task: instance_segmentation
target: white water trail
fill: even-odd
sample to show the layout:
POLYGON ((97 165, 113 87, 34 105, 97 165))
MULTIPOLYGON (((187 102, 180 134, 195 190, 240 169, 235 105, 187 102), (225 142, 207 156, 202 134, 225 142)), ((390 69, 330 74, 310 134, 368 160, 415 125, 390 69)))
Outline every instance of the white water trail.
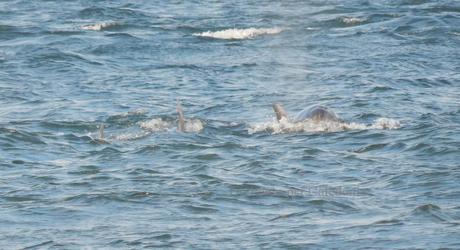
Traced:
POLYGON ((103 22, 101 23, 100 23, 84 25, 80 27, 82 30, 99 31, 100 31, 107 28, 112 27, 118 24, 115 22, 103 22))
POLYGON ((340 21, 344 23, 345 24, 350 25, 354 25, 363 23, 363 22, 367 20, 365 18, 351 17, 344 17, 340 18, 340 21))
MULTIPOLYGON (((139 122, 139 126, 144 129, 148 130, 152 132, 156 132, 167 131, 173 129, 177 129, 177 125, 178 126, 176 121, 167 121, 160 118, 155 118, 147 121, 139 122)), ((198 119, 186 119, 185 122, 185 132, 193 133, 197 133, 202 131, 204 127, 204 125, 202 121, 198 119)))
POLYGON ((250 124, 248 129, 248 133, 251 134, 262 132, 268 132, 272 134, 297 133, 304 133, 327 132, 336 132, 352 130, 386 129, 397 129, 401 127, 400 122, 396 120, 389 118, 380 118, 376 120, 370 125, 361 123, 354 123, 326 121, 319 121, 307 120, 300 122, 291 122, 283 118, 279 122, 275 119, 272 120, 274 121, 250 124))
POLYGON ((254 38, 258 36, 265 35, 270 35, 277 34, 283 31, 283 29, 275 27, 273 28, 255 28, 239 29, 235 28, 212 32, 213 31, 208 31, 200 33, 193 33, 194 36, 214 38, 217 39, 234 40, 249 39, 254 38))

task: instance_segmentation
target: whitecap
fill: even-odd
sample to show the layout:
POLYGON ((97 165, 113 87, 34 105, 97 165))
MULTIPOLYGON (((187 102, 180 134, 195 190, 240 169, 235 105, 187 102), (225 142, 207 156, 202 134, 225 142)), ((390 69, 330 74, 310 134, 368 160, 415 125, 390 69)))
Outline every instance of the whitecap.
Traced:
POLYGON ((401 127, 399 121, 393 119, 387 118, 379 118, 373 123, 369 125, 361 123, 354 123, 327 121, 319 121, 307 120, 300 122, 291 122, 286 119, 282 119, 279 121, 273 119, 273 121, 260 123, 250 124, 248 129, 248 133, 251 134, 262 132, 268 132, 272 134, 293 133, 306 133, 329 132, 337 132, 351 130, 383 129, 397 129, 401 127))
POLYGON ((239 29, 235 28, 212 32, 213 31, 208 31, 200 33, 194 33, 193 36, 207 37, 219 39, 224 39, 228 40, 237 39, 249 39, 262 35, 266 35, 277 34, 283 31, 283 29, 274 27, 276 28, 255 28, 239 29))
POLYGON ((101 22, 103 23, 99 23, 86 25, 81 26, 80 28, 84 30, 99 31, 100 31, 107 28, 112 27, 118 24, 115 22, 101 22))

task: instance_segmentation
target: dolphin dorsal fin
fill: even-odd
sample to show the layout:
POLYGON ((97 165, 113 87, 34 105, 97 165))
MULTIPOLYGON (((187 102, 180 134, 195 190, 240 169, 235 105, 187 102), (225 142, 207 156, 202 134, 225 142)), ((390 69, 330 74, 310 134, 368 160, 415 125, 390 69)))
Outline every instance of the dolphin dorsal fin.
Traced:
POLYGON ((275 112, 278 122, 279 121, 283 118, 287 119, 288 118, 287 113, 284 109, 280 103, 274 103, 273 106, 273 108, 275 112))
POLYGON ((178 99, 176 108, 178 115, 178 130, 182 132, 186 131, 185 130, 185 120, 182 108, 179 100, 178 99))
POLYGON ((104 124, 101 123, 99 127, 99 138, 100 140, 104 140, 104 124))

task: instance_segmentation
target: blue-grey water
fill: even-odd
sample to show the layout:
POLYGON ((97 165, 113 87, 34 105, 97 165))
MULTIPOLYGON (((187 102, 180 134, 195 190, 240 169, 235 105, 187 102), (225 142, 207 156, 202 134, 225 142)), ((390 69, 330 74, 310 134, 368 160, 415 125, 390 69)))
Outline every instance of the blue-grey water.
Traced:
POLYGON ((451 0, 313 1, 145 1, 57 1, 0 0, 0 249, 160 248, 233 249, 246 248, 352 248, 460 248, 460 2, 451 0), (326 105, 346 122, 334 125, 277 123, 271 104, 280 101, 291 116, 312 104, 326 105), (176 104, 179 99, 186 117, 186 132, 177 131, 176 104), (103 139, 99 139, 99 126, 105 126, 103 139))

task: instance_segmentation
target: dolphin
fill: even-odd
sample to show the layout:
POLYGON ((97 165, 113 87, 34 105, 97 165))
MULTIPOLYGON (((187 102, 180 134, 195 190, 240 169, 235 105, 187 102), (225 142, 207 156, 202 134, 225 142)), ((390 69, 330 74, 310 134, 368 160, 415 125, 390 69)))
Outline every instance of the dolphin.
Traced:
MULTIPOLYGON (((293 122, 301 122, 305 120, 311 120, 317 122, 323 121, 336 122, 341 122, 342 120, 331 110, 324 106, 318 105, 314 105, 303 110, 298 113, 294 118, 293 122)), ((274 103, 273 106, 278 122, 283 118, 288 120, 288 116, 286 111, 280 103, 274 103)))
POLYGON ((178 129, 180 132, 184 132, 185 130, 185 120, 183 112, 181 105, 179 101, 177 101, 177 105, 176 108, 178 115, 178 129))
POLYGON ((104 124, 100 124, 99 134, 99 138, 100 140, 104 140, 104 124))
POLYGON ((104 125, 102 122, 99 127, 99 138, 93 139, 95 141, 101 144, 108 144, 109 142, 105 140, 104 135, 104 125))
MULTIPOLYGON (((178 115, 178 131, 182 132, 186 132, 185 123, 185 118, 182 107, 180 101, 177 101, 177 105, 176 108, 178 115)), ((105 139, 104 130, 105 126, 102 122, 99 126, 99 137, 94 139, 93 140, 98 143, 103 144, 110 143, 105 139)))

